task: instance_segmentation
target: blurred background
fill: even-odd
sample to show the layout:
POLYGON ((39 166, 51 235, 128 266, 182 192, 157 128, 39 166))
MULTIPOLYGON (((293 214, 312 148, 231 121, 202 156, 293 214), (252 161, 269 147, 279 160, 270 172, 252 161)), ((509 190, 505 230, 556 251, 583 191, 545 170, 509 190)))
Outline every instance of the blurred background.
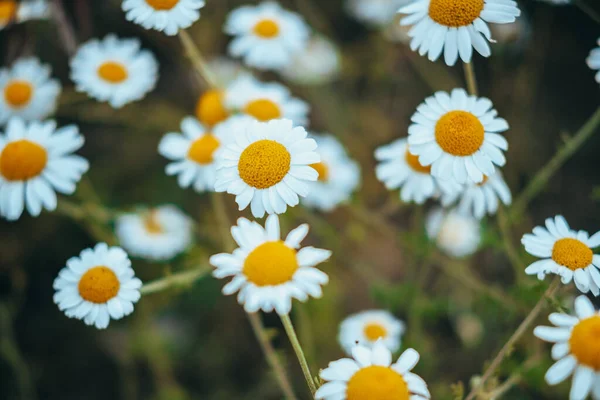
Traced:
MULTIPOLYGON (((60 124, 77 123, 87 141, 80 153, 90 161, 90 171, 73 198, 59 200, 59 211, 34 218, 25 216, 15 223, 0 221, 0 399, 198 399, 211 400, 282 399, 280 392, 235 296, 221 296, 222 282, 207 276, 192 285, 142 297, 132 315, 101 332, 64 316, 52 301, 52 282, 66 260, 101 240, 113 241, 111 214, 140 205, 177 204, 198 222, 196 247, 167 265, 134 260, 133 268, 144 282, 175 272, 206 265, 209 256, 222 250, 209 196, 178 188, 176 179, 164 175, 165 160, 156 150, 163 133, 177 131, 182 117, 193 113, 201 88, 177 39, 126 22, 118 0, 64 0, 65 20, 52 19, 12 26, 0 32, 0 66, 9 66, 17 57, 35 55, 51 66, 64 87, 56 117, 60 124), (161 62, 159 86, 143 100, 117 111, 75 92, 69 77, 69 28, 73 29, 78 43, 113 32, 122 37, 139 37, 161 62)), ((340 75, 331 82, 318 86, 288 84, 295 95, 311 103, 311 131, 333 133, 361 165, 362 183, 351 204, 326 215, 296 207, 283 216, 283 232, 307 221, 312 227, 307 243, 334 251, 333 260, 321 266, 331 277, 323 299, 294 304, 293 316, 314 373, 344 354, 337 342, 338 323, 349 314, 372 308, 386 308, 408 324, 402 347, 415 347, 423 358, 415 371, 428 382, 434 399, 461 399, 461 381, 467 393, 471 377, 481 373, 547 286, 521 273, 530 260, 518 244, 521 236, 547 217, 562 213, 575 229, 600 230, 600 169, 600 135, 596 134, 553 176, 521 217, 509 222, 494 217, 483 220, 483 247, 471 258, 458 261, 446 258, 425 238, 424 219, 432 205, 401 204, 397 192, 389 192, 375 179, 373 149, 407 135, 410 117, 420 103, 435 91, 464 87, 462 67, 430 62, 407 48, 400 30, 391 26, 381 29, 366 26, 348 15, 343 0, 281 0, 281 5, 304 15, 310 25, 338 45, 342 60, 340 75)), ((584 60, 600 35, 600 23, 576 6, 556 6, 538 1, 520 1, 523 15, 516 23, 495 31, 492 58, 473 57, 481 95, 492 99, 497 110, 512 125, 506 136, 510 144, 504 175, 515 197, 599 106, 599 86, 584 60)), ((498 371, 501 380, 520 373, 505 399, 566 399, 569 383, 551 389, 542 379, 551 362, 549 347, 528 333, 498 371)), ((228 38, 221 30, 227 13, 236 7, 256 1, 208 0, 200 20, 188 31, 208 59, 225 56, 228 38)), ((302 375, 276 316, 266 314, 263 318, 300 398, 309 398, 302 375)), ((231 220, 240 215, 231 196, 222 197, 231 220)), ((568 287, 557 297, 568 306, 575 289, 568 287)), ((600 15, 598 0, 586 0, 588 11, 600 15)), ((282 80, 277 74, 256 73, 263 80, 282 80)))

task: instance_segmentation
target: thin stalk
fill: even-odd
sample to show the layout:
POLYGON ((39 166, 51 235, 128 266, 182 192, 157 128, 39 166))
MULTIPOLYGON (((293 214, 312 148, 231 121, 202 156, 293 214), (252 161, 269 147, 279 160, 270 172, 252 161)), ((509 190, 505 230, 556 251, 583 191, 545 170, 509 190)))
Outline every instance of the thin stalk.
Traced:
POLYGON ((463 63, 464 72, 468 90, 469 94, 474 95, 478 95, 478 89, 476 79, 476 77, 473 66, 473 62, 472 61, 468 63, 463 63))
POLYGON ((207 275, 210 269, 206 267, 178 273, 158 279, 154 281, 144 284, 140 290, 141 294, 144 295, 152 294, 164 291, 173 287, 177 287, 189 285, 207 275))
POLYGON ((280 317, 286 332, 298 359, 300 365, 306 381, 311 392, 314 398, 317 389, 311 373, 303 350, 300 344, 291 320, 288 314, 284 315, 280 315, 280 317))
POLYGON ((189 59, 197 72, 203 79, 205 84, 212 88, 218 87, 217 81, 207 64, 207 63, 202 54, 191 38, 187 31, 183 29, 179 31, 179 37, 189 59))
POLYGON ((497 214, 497 221, 501 233, 503 245, 514 271, 516 281, 518 282, 522 281, 525 276, 524 272, 526 267, 523 263, 513 242, 510 227, 510 222, 507 213, 503 207, 499 207, 497 214))
POLYGON ((574 3, 580 10, 586 14, 593 20, 597 23, 600 24, 600 14, 582 0, 576 0, 574 3))

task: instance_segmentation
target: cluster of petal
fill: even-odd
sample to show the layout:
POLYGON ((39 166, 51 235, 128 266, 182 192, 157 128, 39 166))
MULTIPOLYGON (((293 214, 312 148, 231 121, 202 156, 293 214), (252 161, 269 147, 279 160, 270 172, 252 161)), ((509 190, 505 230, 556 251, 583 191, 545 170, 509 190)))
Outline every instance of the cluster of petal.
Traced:
POLYGON ((427 218, 426 225, 426 231, 430 240, 434 241, 439 248, 447 254, 453 257, 459 258, 471 255, 477 250, 481 241, 481 236, 480 223, 476 218, 460 213, 455 210, 444 210, 440 208, 431 211, 427 218))
POLYGON ((123 0, 122 7, 126 14, 126 19, 140 25, 146 29, 153 29, 161 31, 170 36, 176 35, 180 29, 184 29, 189 27, 200 18, 200 10, 205 4, 205 0, 177 0, 171 8, 156 9, 146 0, 123 0))
POLYGON ((50 8, 47 0, 33 0, 17 2, 17 0, 4 0, 6 7, 11 8, 12 12, 0 16, 0 31, 12 23, 22 23, 30 20, 45 19, 50 16, 50 8))
POLYGON ((378 27, 383 27, 393 22, 395 15, 399 8, 409 3, 412 0, 346 0, 345 7, 348 13, 357 20, 371 26, 378 27))
MULTIPOLYGON (((595 78, 596 82, 600 83, 600 47, 597 47, 590 52, 589 56, 586 61, 588 65, 592 70, 599 71, 595 74, 595 78)), ((597 43, 600 46, 600 38, 597 43)))
POLYGON ((293 62, 280 72, 288 80, 294 83, 302 85, 321 85, 333 81, 340 73, 342 61, 340 51, 333 42, 323 36, 317 35, 313 35, 307 45, 306 48, 295 56, 293 62))
POLYGON ((405 324, 389 312, 385 310, 368 310, 348 316, 340 325, 339 336, 339 342, 346 352, 350 355, 353 349, 357 344, 371 349, 379 340, 393 353, 399 349, 401 344, 401 338, 405 331, 405 324), (368 332, 369 327, 376 327, 381 336, 375 338, 369 337, 368 332))

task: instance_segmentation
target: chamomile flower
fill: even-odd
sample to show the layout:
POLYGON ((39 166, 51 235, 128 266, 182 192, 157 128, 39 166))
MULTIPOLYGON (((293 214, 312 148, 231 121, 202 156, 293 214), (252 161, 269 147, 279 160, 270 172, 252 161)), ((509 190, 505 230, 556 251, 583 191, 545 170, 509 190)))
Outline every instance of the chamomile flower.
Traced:
MULTIPOLYGON (((215 157, 231 137, 230 133, 232 122, 224 122, 209 130, 193 117, 185 117, 181 123, 181 132, 171 132, 164 135, 159 144, 158 150, 161 155, 172 161, 166 167, 166 175, 178 175, 178 183, 183 189, 192 186, 198 192, 213 191, 217 172, 215 157)), ((249 122, 245 121, 244 126, 249 122)))
POLYGON ((406 349, 396 362, 392 364, 392 354, 380 339, 371 349, 359 345, 352 349, 352 359, 344 358, 330 363, 328 367, 320 372, 320 377, 327 382, 318 389, 315 396, 316 400, 385 400, 389 399, 406 400, 426 400, 431 398, 427 385, 423 379, 410 371, 416 366, 420 357, 418 352, 413 349, 406 349))
POLYGON ((463 89, 454 89, 451 93, 437 92, 418 107, 411 119, 413 123, 409 128, 409 153, 419 156, 419 162, 424 166, 431 166, 431 175, 444 180, 451 180, 461 183, 471 182, 480 183, 485 177, 494 174, 495 166, 503 166, 507 160, 501 150, 507 150, 508 144, 505 138, 497 133, 506 131, 509 127, 505 119, 497 118, 497 111, 492 108, 492 102, 488 99, 468 95, 463 89))
POLYGON ((58 203, 56 193, 71 194, 75 192, 76 184, 89 167, 88 161, 71 153, 83 147, 84 139, 76 126, 70 125, 57 129, 54 121, 26 123, 18 118, 12 118, 7 125, 4 134, 0 134, 0 215, 9 220, 17 220, 25 209, 33 216, 39 216, 43 208, 53 212, 58 203))
POLYGON ((196 118, 203 124, 210 127, 224 121, 229 117, 230 113, 225 104, 223 91, 219 89, 209 89, 202 94, 199 99, 196 106, 196 118))
POLYGON ((168 260, 183 252, 191 244, 193 235, 193 224, 191 219, 176 207, 172 205, 165 205, 155 208, 145 209, 119 216, 116 222, 116 234, 123 248, 131 255, 152 260, 168 260))
POLYGON ((36 58, 23 58, 18 60, 9 68, 0 68, 0 125, 4 125, 11 117, 19 117, 25 120, 38 120, 43 119, 53 113, 57 106, 58 97, 61 91, 61 86, 58 80, 51 78, 51 70, 50 66, 43 64, 36 58))
POLYGON ((185 29, 189 27, 200 18, 200 10, 205 4, 205 0, 123 0, 122 4, 122 8, 126 15, 126 19, 142 26, 146 29, 153 29, 161 31, 170 36, 176 35, 180 29, 185 29))
POLYGON ((346 0, 346 11, 357 20, 376 27, 382 27, 392 22, 399 8, 410 2, 410 0, 346 0))
POLYGON ((301 241, 306 237, 309 228, 305 223, 289 233, 283 242, 280 238, 279 218, 274 214, 267 218, 265 227, 244 218, 238 219, 237 225, 231 228, 232 235, 239 247, 230 254, 218 254, 211 257, 209 262, 216 268, 212 274, 218 279, 233 277, 231 281, 223 287, 223 294, 228 295, 238 292, 238 300, 247 312, 252 313, 261 310, 265 312, 275 311, 281 315, 290 313, 292 298, 305 302, 309 297, 320 298, 322 294, 322 286, 328 282, 328 276, 314 266, 330 259, 331 251, 309 247, 300 248, 301 241))
POLYGON ((19 2, 15 0, 0 0, 0 30, 4 29, 7 26, 12 23, 21 23, 29 20, 42 19, 47 18, 50 13, 50 9, 46 0, 37 0, 23 1, 19 2))
POLYGON ((237 79, 227 88, 225 95, 225 101, 226 107, 252 117, 261 122, 266 122, 271 120, 284 118, 292 120, 296 125, 304 125, 307 121, 307 115, 309 111, 309 107, 307 103, 291 96, 290 91, 282 85, 274 82, 268 83, 264 83, 257 80, 248 74, 244 74, 237 79))
POLYGON ((465 64, 471 61, 473 48, 484 57, 489 57, 492 52, 487 42, 493 42, 490 30, 487 23, 496 23, 500 24, 513 23, 521 13, 515 1, 507 0, 416 0, 401 8, 398 12, 409 15, 401 20, 401 25, 414 25, 409 34, 413 38, 410 45, 413 51, 418 50, 421 55, 428 54, 428 58, 432 61, 438 60, 443 50, 445 63, 450 66, 455 64, 459 56, 465 64))
POLYGON ((91 97, 103 102, 108 102, 113 108, 120 108, 126 104, 143 98, 146 94, 154 89, 158 76, 158 64, 151 51, 139 49, 141 45, 139 39, 120 39, 111 33, 101 40, 95 39, 83 44, 71 61, 71 79, 75 82, 77 91, 86 93, 91 97))
POLYGON ((532 234, 525 234, 521 241, 528 253, 542 259, 533 263, 526 268, 525 273, 529 275, 537 275, 538 279, 543 280, 548 273, 561 276, 561 281, 566 285, 573 280, 576 286, 581 292, 586 293, 590 291, 597 297, 600 293, 600 255, 595 255, 592 249, 600 246, 600 231, 590 237, 586 231, 575 231, 570 228, 564 217, 559 215, 554 218, 548 218, 545 222, 545 227, 535 227, 532 234))
POLYGON ((454 210, 447 211, 440 208, 432 211, 428 216, 426 222, 426 231, 430 240, 434 241, 443 252, 452 257, 459 258, 471 255, 476 251, 481 241, 480 222, 476 219, 468 215, 462 214, 454 210))
POLYGON ((306 197, 310 190, 310 183, 318 180, 318 172, 309 165, 321 162, 320 157, 316 151, 317 145, 314 139, 307 138, 306 130, 301 127, 293 127, 292 121, 283 119, 263 123, 253 120, 245 124, 241 124, 230 131, 235 141, 225 147, 218 160, 218 170, 215 188, 216 192, 225 192, 235 195, 239 210, 245 210, 250 204, 253 216, 260 218, 266 214, 280 214, 285 212, 288 206, 296 206, 299 202, 299 196, 306 197))
POLYGON ((385 310, 368 310, 350 316, 345 319, 340 326, 339 337, 340 344, 348 354, 352 354, 352 350, 357 344, 371 349, 380 340, 391 353, 395 352, 400 348, 401 342, 401 337, 405 331, 405 327, 404 323, 385 310))
POLYGON ((569 400, 584 400, 590 395, 593 400, 600 400, 600 343, 598 335, 600 331, 600 314, 594 307, 592 303, 587 297, 582 295, 575 299, 575 315, 560 313, 551 313, 548 320, 555 326, 539 326, 535 328, 534 335, 545 341, 554 343, 551 353, 553 359, 557 360, 545 375, 546 382, 550 385, 557 385, 573 374, 573 380, 569 396, 569 400))
POLYGON ((512 196, 509 188, 504 180, 500 171, 497 171, 489 177, 485 176, 483 182, 479 183, 468 183, 466 186, 454 191, 446 191, 442 197, 442 204, 446 207, 458 201, 457 210, 461 213, 472 215, 479 219, 483 218, 487 214, 491 215, 496 213, 500 202, 506 205, 510 205, 512 201, 512 196))
POLYGON ((301 52, 306 46, 310 33, 308 26, 300 15, 282 9, 278 3, 268 1, 255 6, 242 6, 232 11, 227 18, 224 29, 226 33, 235 37, 228 47, 229 54, 234 57, 243 57, 244 63, 252 67, 265 70, 280 70, 291 63, 294 56, 301 52))
POLYGON ((86 325, 93 325, 99 329, 104 329, 109 325, 110 319, 117 320, 132 313, 134 309, 133 304, 139 300, 142 283, 135 275, 128 257, 124 250, 118 247, 110 247, 105 243, 99 243, 93 249, 89 248, 82 251, 79 257, 72 257, 66 262, 67 266, 61 270, 53 285, 55 290, 54 301, 67 317, 83 320, 86 325))
POLYGON ((313 137, 317 143, 318 149, 317 151, 321 158, 321 162, 309 165, 316 170, 319 175, 318 180, 310 185, 310 192, 302 201, 303 205, 323 211, 331 211, 338 205, 342 203, 347 202, 360 183, 360 169, 357 163, 349 158, 344 148, 340 142, 331 135, 318 136, 314 135, 313 137))
MULTIPOLYGON (((599 71, 595 74, 595 78, 596 82, 600 83, 600 47, 596 47, 590 52, 589 56, 586 61, 587 61, 588 66, 593 70, 599 71)), ((600 39, 598 39, 598 46, 600 46, 600 39)))
POLYGON ((339 75, 341 67, 341 56, 335 44, 323 36, 318 35, 314 35, 310 40, 306 48, 295 56, 293 62, 281 71, 283 76, 288 80, 294 83, 302 85, 320 85, 332 81, 339 75))

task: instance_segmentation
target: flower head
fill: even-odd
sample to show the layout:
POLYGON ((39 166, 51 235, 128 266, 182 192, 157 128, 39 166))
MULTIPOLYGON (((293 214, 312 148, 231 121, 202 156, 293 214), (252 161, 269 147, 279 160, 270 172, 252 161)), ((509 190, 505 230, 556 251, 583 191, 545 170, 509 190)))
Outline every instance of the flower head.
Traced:
POLYGON ((351 354, 353 348, 358 344, 368 348, 371 348, 380 341, 392 352, 397 351, 400 347, 401 341, 401 337, 405 330, 405 324, 389 312, 384 310, 368 310, 349 316, 341 323, 339 333, 339 340, 341 345, 348 354, 351 354))
POLYGON ((310 40, 306 48, 295 56, 293 62, 281 71, 283 76, 288 80, 296 84, 305 85, 321 85, 329 82, 335 79, 340 73, 342 61, 339 49, 328 39, 319 35, 313 35, 310 40))
POLYGON ((440 208, 434 210, 428 215, 426 223, 426 231, 430 240, 434 241, 439 248, 448 255, 458 258, 468 256, 474 253, 477 249, 481 241, 480 222, 476 219, 468 215, 462 214, 454 210, 447 211, 440 208))
POLYGON ((17 2, 17 0, 0 0, 0 30, 13 23, 21 23, 29 20, 44 19, 48 17, 50 13, 49 5, 46 0, 34 0, 17 2))
POLYGON ((205 4, 205 0, 123 0, 122 5, 123 12, 126 12, 126 19, 142 26, 146 29, 153 29, 161 31, 170 36, 176 35, 180 29, 185 29, 189 27, 200 18, 200 10, 205 4))

